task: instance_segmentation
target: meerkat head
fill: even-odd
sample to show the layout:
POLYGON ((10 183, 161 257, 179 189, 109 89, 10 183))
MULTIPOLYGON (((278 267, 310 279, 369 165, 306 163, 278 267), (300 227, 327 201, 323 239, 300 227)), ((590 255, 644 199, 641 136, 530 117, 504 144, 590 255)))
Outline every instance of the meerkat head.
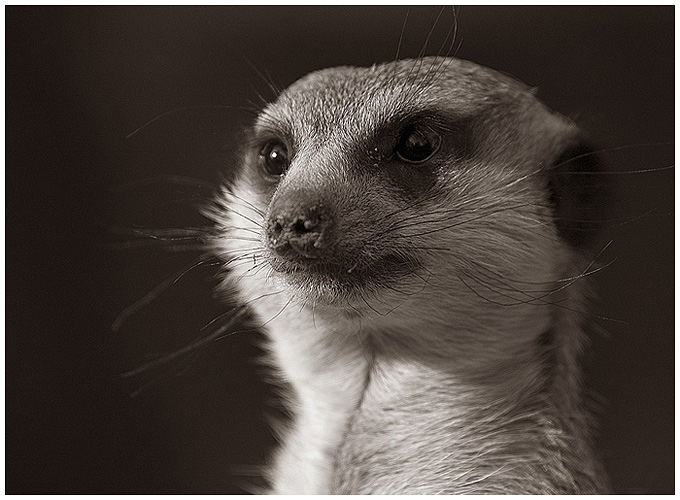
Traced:
POLYGON ((401 61, 366 68, 340 67, 315 72, 297 81, 262 111, 251 131, 241 171, 232 189, 225 193, 224 207, 231 213, 225 227, 224 249, 238 258, 231 267, 240 267, 236 274, 277 282, 302 301, 356 310, 373 297, 387 308, 417 293, 427 302, 461 303, 460 296, 489 295, 492 302, 505 293, 524 301, 516 290, 501 291, 490 282, 543 283, 563 278, 561 266, 584 235, 579 212, 591 204, 589 187, 571 184, 563 172, 575 166, 582 171, 593 167, 592 156, 586 153, 575 124, 543 106, 528 87, 506 76, 468 62, 450 58, 427 58, 401 61), (576 163, 567 160, 582 154, 576 163))

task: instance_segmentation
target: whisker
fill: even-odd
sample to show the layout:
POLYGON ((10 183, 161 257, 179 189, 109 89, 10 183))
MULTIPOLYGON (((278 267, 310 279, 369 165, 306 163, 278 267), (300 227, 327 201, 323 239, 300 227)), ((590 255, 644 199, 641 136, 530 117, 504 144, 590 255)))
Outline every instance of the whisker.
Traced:
POLYGON ((149 240, 140 240, 101 244, 102 248, 119 250, 120 249, 130 249, 156 247, 168 252, 186 253, 187 252, 203 251, 207 248, 205 244, 190 244, 197 239, 193 238, 186 238, 187 242, 173 241, 174 244, 170 245, 167 241, 149 240))
MULTIPOLYGON (((215 323, 225 317, 232 313, 232 311, 228 311, 221 314, 214 318, 203 326, 200 330, 203 331, 207 329, 215 323)), ((278 295, 284 291, 279 291, 263 294, 250 300, 242 306, 249 306, 253 303, 265 297, 269 297, 273 296, 278 295)))
POLYGON ((485 288, 496 293, 497 294, 507 298, 513 299, 513 302, 505 303, 493 300, 490 298, 483 295, 476 290, 470 285, 459 275, 458 278, 467 288, 480 298, 490 303, 503 307, 512 307, 527 303, 523 301, 518 301, 513 297, 509 295, 493 289, 487 284, 482 281, 477 277, 464 272, 462 273, 468 278, 476 282, 485 288))
POLYGON ((126 378, 133 377, 149 370, 166 364, 178 358, 212 342, 248 314, 248 309, 245 307, 239 307, 229 321, 208 335, 172 353, 159 357, 144 364, 134 369, 121 374, 121 377, 126 378))
POLYGON ((244 203, 259 215, 263 217, 265 216, 264 211, 259 208, 249 201, 231 191, 230 190, 229 195, 230 196, 244 203))
POLYGON ((187 106, 170 110, 160 114, 145 123, 124 137, 127 141, 154 123, 168 116, 185 111, 203 109, 218 109, 241 110, 244 108, 237 106, 233 106, 218 104, 204 104, 198 105, 187 106))
POLYGON ((473 222, 495 215, 504 211, 509 211, 527 207, 533 205, 525 203, 526 204, 515 205, 507 207, 502 207, 498 209, 489 211, 475 217, 470 218, 424 232, 406 235, 395 235, 395 238, 410 238, 422 236, 453 228, 460 225, 473 222))
POLYGON ((280 311, 271 318, 264 323, 258 326, 258 328, 262 328, 274 320, 279 316, 280 316, 293 300, 294 298, 293 294, 289 299, 280 311))
POLYGON ((188 187, 193 187, 212 192, 216 191, 218 186, 206 181, 189 177, 177 175, 158 175, 156 176, 152 176, 139 180, 131 182, 118 184, 109 189, 114 192, 127 191, 144 186, 160 184, 173 184, 188 187))
MULTIPOLYGON (((457 278, 471 291, 481 299, 493 304, 504 307, 514 307, 526 303, 524 302, 504 303, 493 300, 479 293, 473 288, 460 276, 457 278)), ((545 301, 537 305, 548 305, 580 314, 585 314, 587 311, 580 310, 568 307, 561 303, 564 300, 551 302, 545 301)), ((590 314, 590 317, 620 324, 629 324, 625 321, 599 315, 590 314)), ((481 285, 487 287, 475 277, 471 275, 465 275, 469 278, 477 282, 481 285)))
POLYGON ((383 317, 389 314, 389 310, 387 313, 382 313, 377 310, 369 304, 365 297, 363 293, 361 293, 360 296, 361 300, 365 303, 368 308, 378 315, 383 317))
POLYGON ((418 58, 422 58, 425 54, 431 37, 432 36, 437 25, 442 15, 445 10, 445 7, 442 7, 439 12, 427 35, 425 42, 421 50, 418 55, 418 58))
POLYGON ((238 211, 232 210, 231 209, 231 213, 233 213, 254 224, 255 226, 260 227, 262 226, 262 224, 257 222, 254 220, 238 211))
POLYGON ((216 257, 211 256, 206 259, 207 254, 199 257, 198 261, 193 261, 191 264, 174 275, 165 280, 155 287, 143 297, 123 310, 114 321, 111 327, 113 331, 118 331, 125 321, 132 315, 150 303, 189 272, 216 257))
MULTIPOLYGON (((564 171, 556 172, 557 175, 569 175, 573 176, 577 175, 596 176, 602 176, 609 175, 613 176, 618 175, 630 175, 661 172, 675 169, 673 164, 666 166, 643 169, 622 171, 564 171)), ((589 154, 584 154, 559 164, 559 165, 563 165, 582 156, 586 156, 589 154)))
POLYGON ((402 42, 410 12, 411 7, 409 6, 408 6, 399 37, 396 53, 395 58, 395 62, 399 60, 400 53, 402 42))
POLYGON ((167 228, 161 229, 139 228, 132 228, 131 232, 135 235, 144 237, 160 241, 173 241, 191 239, 196 239, 204 237, 213 230, 209 227, 203 228, 167 228))
POLYGON ((247 227, 231 225, 220 225, 221 234, 217 238, 221 238, 225 237, 225 233, 230 234, 237 231, 242 231, 251 233, 258 236, 261 234, 259 230, 247 227))
MULTIPOLYGON (((262 256, 261 254, 261 250, 259 247, 244 250, 240 255, 235 256, 224 262, 225 267, 234 262, 238 262, 240 260, 244 260, 242 261, 248 260, 254 257, 262 256)), ((224 253, 220 255, 221 258, 226 256, 228 254, 224 253)))
MULTIPOLYGON (((674 145, 674 142, 658 142, 654 143, 646 143, 630 144, 609 148, 605 148, 593 151, 589 151, 575 156, 554 165, 550 168, 556 169, 573 161, 583 158, 596 155, 646 147, 656 147, 674 145)), ((607 173, 614 175, 633 173, 644 173, 668 170, 674 168, 674 166, 667 166, 653 169, 643 169, 635 171, 612 171, 607 173)), ((602 172, 589 172, 565 172, 563 173, 576 174, 598 174, 602 175, 602 172)))
MULTIPOLYGON (((506 283, 506 278, 478 263, 473 263, 482 268, 489 273, 495 275, 497 281, 511 290, 531 298, 526 301, 521 301, 518 303, 530 303, 538 301, 549 304, 556 304, 553 302, 547 302, 543 300, 547 297, 563 290, 573 285, 575 282, 605 269, 615 262, 616 258, 604 265, 602 265, 595 269, 592 268, 596 261, 607 249, 613 241, 609 241, 589 263, 583 271, 576 276, 557 280, 553 283, 564 283, 564 284, 550 290, 540 291, 531 291, 535 293, 544 293, 542 295, 535 297, 530 294, 528 290, 522 290, 506 283)), ((482 284, 481 280, 477 281, 482 284)), ((487 273, 486 277, 489 277, 487 273)))

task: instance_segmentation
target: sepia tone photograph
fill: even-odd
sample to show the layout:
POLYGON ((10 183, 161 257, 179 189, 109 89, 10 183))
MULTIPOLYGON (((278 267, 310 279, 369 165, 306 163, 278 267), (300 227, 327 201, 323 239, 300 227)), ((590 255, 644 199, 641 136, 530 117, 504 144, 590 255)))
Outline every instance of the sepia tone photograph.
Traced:
POLYGON ((674 6, 69 6, 5 6, 5 494, 671 494, 675 493, 674 221, 675 101, 674 6))

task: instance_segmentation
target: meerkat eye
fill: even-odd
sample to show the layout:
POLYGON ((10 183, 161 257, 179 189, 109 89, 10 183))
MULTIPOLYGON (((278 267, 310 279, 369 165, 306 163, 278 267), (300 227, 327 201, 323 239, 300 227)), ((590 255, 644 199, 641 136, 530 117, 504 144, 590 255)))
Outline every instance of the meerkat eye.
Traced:
POLYGON ((428 127, 408 126, 403 131, 398 141, 396 148, 396 154, 402 160, 408 163, 422 163, 431 158, 437 151, 442 140, 438 134, 428 127))
POLYGON ((289 164, 289 157, 287 148, 283 143, 277 140, 272 140, 265 145, 259 152, 259 161, 260 165, 267 174, 273 176, 280 176, 284 174, 288 168, 289 164))

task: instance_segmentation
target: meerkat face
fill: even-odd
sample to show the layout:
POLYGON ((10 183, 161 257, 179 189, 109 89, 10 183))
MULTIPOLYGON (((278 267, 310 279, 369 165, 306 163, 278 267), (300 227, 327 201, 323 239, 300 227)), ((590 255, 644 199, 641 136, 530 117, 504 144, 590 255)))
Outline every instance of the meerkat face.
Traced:
MULTIPOLYGON (((243 157, 242 171, 224 206, 235 212, 225 230, 232 236, 223 243, 230 253, 252 255, 251 275, 264 269, 268 279, 275 279, 305 299, 327 304, 345 304, 358 295, 400 292, 409 293, 422 288, 432 274, 458 276, 467 272, 499 273, 537 280, 553 280, 552 257, 562 249, 556 201, 564 195, 552 191, 551 169, 567 151, 578 144, 576 128, 567 120, 543 107, 524 84, 468 62, 448 58, 428 58, 365 68, 334 68, 313 73, 293 84, 258 116, 243 157)), ((247 267, 249 259, 243 258, 239 265, 247 267)))

